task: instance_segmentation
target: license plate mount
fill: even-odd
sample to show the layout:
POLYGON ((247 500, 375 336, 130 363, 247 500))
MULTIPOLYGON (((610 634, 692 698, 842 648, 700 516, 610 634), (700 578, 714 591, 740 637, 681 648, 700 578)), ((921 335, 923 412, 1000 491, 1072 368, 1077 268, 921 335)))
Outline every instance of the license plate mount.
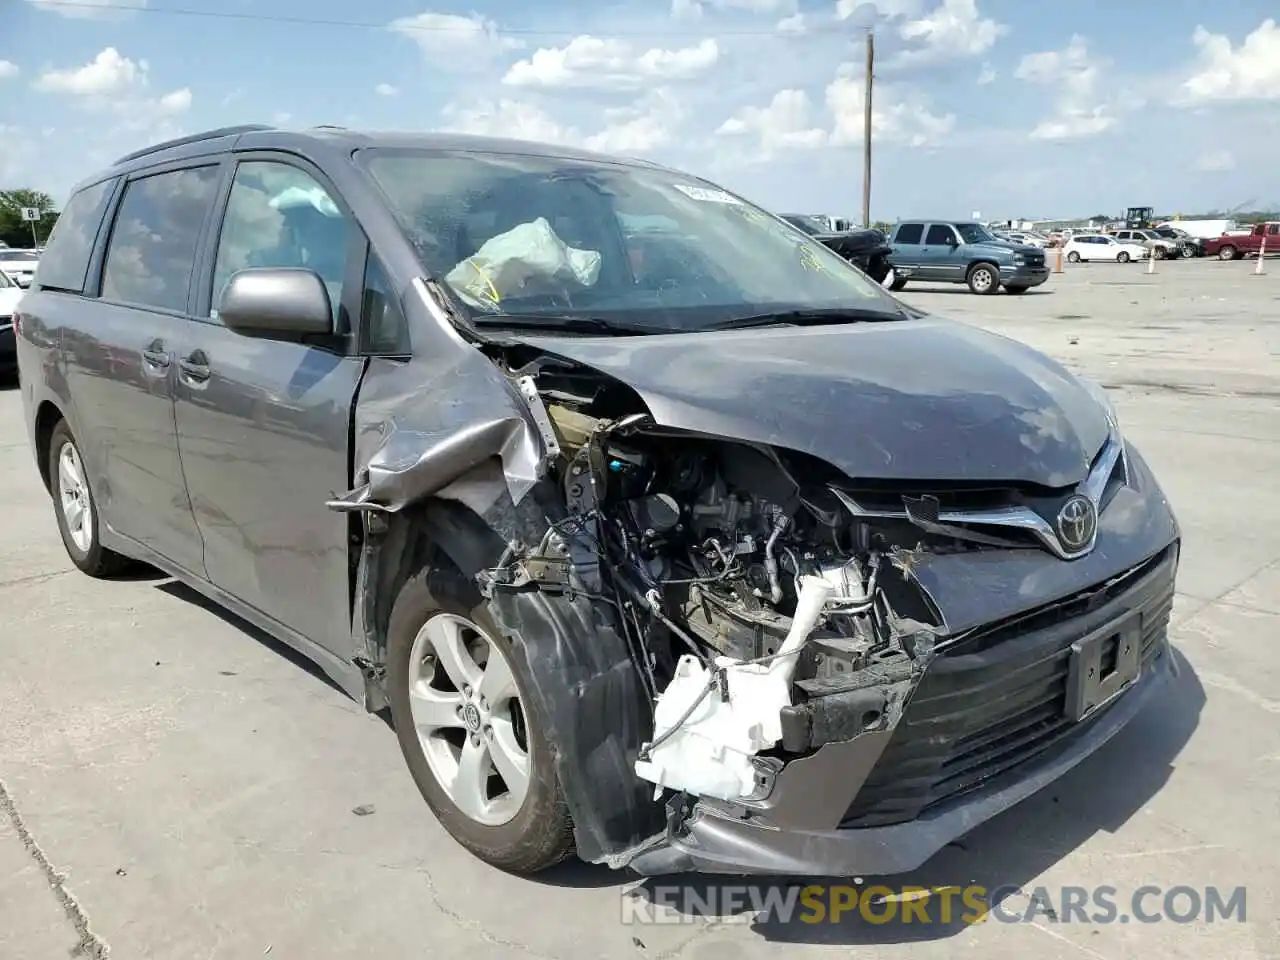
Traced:
POLYGON ((1072 643, 1066 695, 1066 714, 1070 721, 1081 721, 1105 706, 1125 691, 1139 678, 1141 662, 1141 614, 1134 614, 1123 620, 1111 623, 1072 643))

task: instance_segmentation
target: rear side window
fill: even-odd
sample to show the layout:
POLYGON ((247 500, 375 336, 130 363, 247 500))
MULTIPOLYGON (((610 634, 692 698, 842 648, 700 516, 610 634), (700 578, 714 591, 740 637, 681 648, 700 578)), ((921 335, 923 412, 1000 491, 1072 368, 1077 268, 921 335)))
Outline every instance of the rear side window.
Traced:
POLYGON ((38 268, 38 282, 43 287, 78 293, 83 293, 93 248, 115 181, 110 180, 81 189, 71 197, 55 224, 38 268))
POLYGON ((176 312, 186 311, 196 252, 204 222, 212 206, 220 172, 216 165, 151 175, 131 182, 125 188, 108 248, 103 276, 103 298, 176 312))
POLYGON ((923 232, 923 225, 915 223, 905 223, 898 226, 894 239, 895 242, 905 244, 918 244, 922 238, 923 232))

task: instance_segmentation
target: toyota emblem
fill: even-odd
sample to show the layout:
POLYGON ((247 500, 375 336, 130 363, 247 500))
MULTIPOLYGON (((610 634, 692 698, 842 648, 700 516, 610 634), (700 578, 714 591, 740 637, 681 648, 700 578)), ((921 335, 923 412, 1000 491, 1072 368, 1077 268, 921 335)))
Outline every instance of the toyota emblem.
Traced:
POLYGON ((1066 501, 1058 513, 1056 525, 1059 541, 1066 552, 1071 553, 1079 552, 1089 546, 1095 536, 1097 523, 1097 514, 1095 506, 1091 500, 1081 495, 1074 495, 1066 501))

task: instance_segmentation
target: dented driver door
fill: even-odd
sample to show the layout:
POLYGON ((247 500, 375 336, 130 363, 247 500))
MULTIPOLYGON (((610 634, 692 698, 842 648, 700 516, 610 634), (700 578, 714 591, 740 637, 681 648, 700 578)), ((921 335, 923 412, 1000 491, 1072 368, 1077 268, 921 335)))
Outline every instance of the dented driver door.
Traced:
POLYGON ((176 427, 192 508, 204 542, 204 564, 211 583, 339 658, 350 656, 350 624, 347 519, 325 508, 327 499, 349 487, 349 418, 364 364, 349 336, 316 345, 243 335, 218 322, 217 296, 234 271, 252 266, 305 267, 317 272, 328 288, 340 332, 359 311, 364 239, 352 216, 334 201, 335 193, 315 172, 291 162, 257 156, 242 159, 223 191, 219 213, 203 259, 203 310, 177 349, 176 427))

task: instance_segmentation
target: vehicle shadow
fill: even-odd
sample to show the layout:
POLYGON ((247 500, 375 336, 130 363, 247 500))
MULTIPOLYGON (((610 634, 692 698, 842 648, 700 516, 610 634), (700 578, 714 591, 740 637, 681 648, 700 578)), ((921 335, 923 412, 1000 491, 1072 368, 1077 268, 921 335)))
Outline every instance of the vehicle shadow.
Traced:
MULTIPOLYGON (((954 284, 935 284, 913 283, 897 293, 898 297, 905 293, 917 292, 922 293, 964 296, 979 298, 983 296, 970 291, 967 286, 954 284)), ((1024 299, 1055 294, 1055 290, 1040 287, 1029 289, 1023 293, 1016 295, 1001 291, 996 296, 1024 299)))
POLYGON ((349 699, 348 695, 321 670, 313 661, 232 612, 222 607, 180 581, 173 579, 156 584, 156 588, 182 601, 199 607, 218 617, 231 626, 246 634, 308 674, 349 699))
POLYGON ((662 915, 689 903, 697 910, 730 902, 742 903, 740 912, 698 913, 701 918, 717 917, 750 930, 769 942, 804 944, 869 945, 938 941, 955 936, 972 925, 975 913, 961 898, 961 891, 977 885, 987 891, 987 910, 1003 905, 1004 917, 1024 917, 1033 880, 1100 832, 1114 834, 1165 785, 1174 761, 1197 727, 1205 692, 1186 659, 1173 651, 1179 675, 1160 699, 1150 704, 1099 751, 1045 789, 954 842, 915 871, 886 878, 861 877, 861 887, 918 888, 934 892, 914 915, 882 899, 865 916, 855 906, 836 919, 831 918, 832 897, 819 895, 811 902, 824 905, 825 914, 798 897, 800 888, 812 885, 850 885, 852 878, 807 878, 756 884, 760 896, 742 895, 743 879, 690 876, 645 879, 625 895, 640 899, 634 916, 662 915), (747 918, 763 903, 795 903, 795 910, 747 918), (941 891, 953 891, 945 910, 941 891))

